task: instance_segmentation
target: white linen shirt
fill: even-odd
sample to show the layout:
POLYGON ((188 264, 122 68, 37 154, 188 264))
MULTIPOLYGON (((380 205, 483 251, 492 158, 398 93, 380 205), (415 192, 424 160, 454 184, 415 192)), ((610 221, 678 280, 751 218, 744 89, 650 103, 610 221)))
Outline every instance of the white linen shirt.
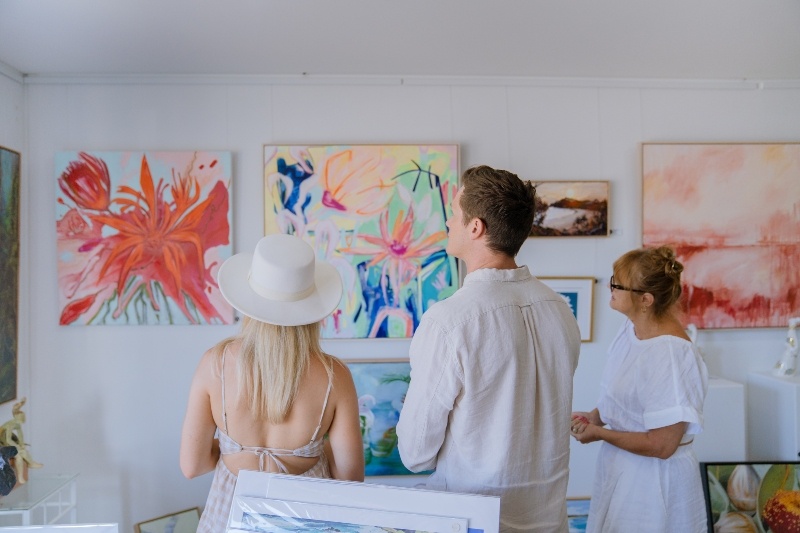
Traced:
POLYGON ((575 319, 564 299, 530 274, 526 266, 514 269, 481 269, 466 275, 463 287, 448 299, 435 304, 424 315, 410 346, 411 381, 397 426, 398 446, 403 463, 412 471, 436 470, 426 482, 429 489, 501 496, 501 531, 567 531, 565 498, 568 478, 570 423, 574 374, 580 349, 580 333, 575 319))

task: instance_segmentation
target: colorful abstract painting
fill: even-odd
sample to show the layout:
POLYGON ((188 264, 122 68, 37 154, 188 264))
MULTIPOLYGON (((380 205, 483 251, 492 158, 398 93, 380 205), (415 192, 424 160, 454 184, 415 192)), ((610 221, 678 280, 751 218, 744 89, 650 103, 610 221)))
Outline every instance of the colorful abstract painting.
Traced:
POLYGON ((216 283, 216 272, 223 261, 231 255, 231 213, 229 195, 231 180, 231 152, 126 152, 64 152, 56 154, 56 219, 59 289, 59 320, 61 325, 123 325, 232 324, 233 309, 223 299, 216 283))
POLYGON ((19 231, 20 163, 21 157, 18 152, 0 146, 0 404, 16 399, 17 393, 17 349, 18 327, 19 231))
POLYGON ((530 236, 536 237, 543 236, 563 237, 582 236, 608 236, 608 219, 609 181, 544 181, 536 183, 536 212, 530 236))
POLYGON ((402 463, 397 446, 396 427, 410 381, 410 365, 408 361, 377 361, 349 362, 348 366, 352 374, 358 396, 359 410, 365 462, 365 475, 407 475, 412 474, 402 463))
POLYGON ((337 268, 344 282, 344 294, 338 309, 323 322, 323 336, 327 338, 411 338, 424 312, 433 304, 452 294, 458 287, 457 262, 446 252, 448 207, 458 188, 458 150, 456 145, 323 145, 277 146, 269 145, 264 148, 265 176, 265 232, 296 234, 311 243, 320 258, 330 262, 337 268))
POLYGON ((800 157, 800 143, 776 144, 643 144, 643 242, 644 246, 672 245, 685 268, 682 277, 686 323, 693 323, 699 328, 786 327, 789 318, 800 313, 800 157))

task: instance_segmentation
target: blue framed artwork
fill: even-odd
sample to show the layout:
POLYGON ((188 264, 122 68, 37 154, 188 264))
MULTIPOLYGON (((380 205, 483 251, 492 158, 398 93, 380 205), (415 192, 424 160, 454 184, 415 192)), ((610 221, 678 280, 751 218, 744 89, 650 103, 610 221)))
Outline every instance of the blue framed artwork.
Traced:
POLYGON ((593 308, 593 290, 596 280, 592 277, 538 277, 538 279, 547 285, 562 297, 569 306, 578 322, 582 342, 590 342, 592 338, 593 308))
POLYGON ((590 504, 590 497, 567 497, 567 509, 569 533, 585 533, 587 523, 590 504))
POLYGON ((397 447, 396 427, 410 381, 410 363, 406 360, 379 360, 351 361, 347 363, 353 377, 357 393, 365 462, 365 475, 370 476, 397 475, 410 475, 414 474, 403 466, 397 447))
POLYGON ((19 245, 20 154, 18 152, 0 146, 0 404, 13 400, 17 397, 17 366, 18 314, 19 245))

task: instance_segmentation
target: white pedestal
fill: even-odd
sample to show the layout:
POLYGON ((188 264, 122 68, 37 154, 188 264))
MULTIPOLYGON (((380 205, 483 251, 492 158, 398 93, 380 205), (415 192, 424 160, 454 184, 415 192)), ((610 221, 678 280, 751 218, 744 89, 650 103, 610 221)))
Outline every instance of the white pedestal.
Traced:
POLYGON ((708 390, 703 409, 704 428, 702 433, 695 436, 693 447, 700 462, 737 462, 746 460, 746 440, 745 389, 743 384, 710 376, 708 390))
POLYGON ((749 460, 754 461, 774 462, 779 461, 798 461, 800 457, 800 377, 777 377, 768 372, 750 372, 748 376, 747 388, 748 404, 748 442, 749 460))
POLYGON ((9 495, 0 498, 0 525, 5 526, 18 525, 22 526, 56 524, 75 524, 77 500, 76 485, 77 475, 48 475, 30 471, 28 482, 13 489, 9 495))

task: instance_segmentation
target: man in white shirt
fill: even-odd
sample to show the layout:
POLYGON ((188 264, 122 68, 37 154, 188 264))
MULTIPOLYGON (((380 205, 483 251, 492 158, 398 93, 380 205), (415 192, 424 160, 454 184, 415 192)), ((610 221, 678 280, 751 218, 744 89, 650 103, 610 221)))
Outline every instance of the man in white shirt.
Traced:
POLYGON ((410 347, 411 381, 397 428, 401 461, 412 471, 435 469, 426 484, 430 489, 501 496, 500 532, 564 532, 568 530, 566 510, 573 378, 580 349, 580 333, 575 319, 564 299, 531 275, 526 265, 518 266, 514 258, 531 231, 534 214, 535 187, 509 172, 480 165, 464 171, 462 185, 452 202, 453 215, 447 223, 449 234, 447 252, 464 261, 467 270, 463 285, 453 296, 431 307, 423 316, 410 347))

